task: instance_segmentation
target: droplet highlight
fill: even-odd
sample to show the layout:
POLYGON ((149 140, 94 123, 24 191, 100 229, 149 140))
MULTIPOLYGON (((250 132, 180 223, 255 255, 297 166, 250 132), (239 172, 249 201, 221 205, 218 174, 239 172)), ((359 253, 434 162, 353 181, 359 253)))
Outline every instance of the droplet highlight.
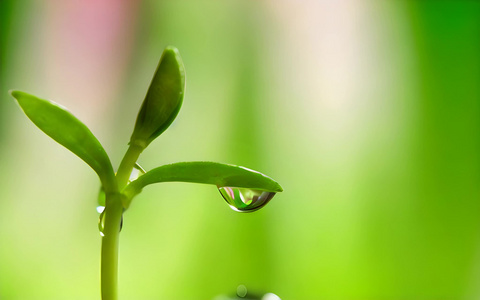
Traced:
POLYGON ((272 192, 245 188, 231 187, 218 187, 219 190, 222 196, 226 201, 229 206, 235 211, 240 212, 252 212, 258 210, 264 206, 273 198, 276 193, 272 192))

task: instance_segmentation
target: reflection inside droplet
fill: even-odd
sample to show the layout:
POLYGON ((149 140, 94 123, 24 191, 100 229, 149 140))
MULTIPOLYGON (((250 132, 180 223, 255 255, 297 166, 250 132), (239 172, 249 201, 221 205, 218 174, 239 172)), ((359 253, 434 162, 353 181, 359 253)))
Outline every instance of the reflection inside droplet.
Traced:
POLYGON ((267 204, 273 197, 277 193, 273 192, 245 188, 229 187, 218 187, 219 191, 230 207, 234 210, 238 212, 252 212, 257 210, 261 208, 267 204))

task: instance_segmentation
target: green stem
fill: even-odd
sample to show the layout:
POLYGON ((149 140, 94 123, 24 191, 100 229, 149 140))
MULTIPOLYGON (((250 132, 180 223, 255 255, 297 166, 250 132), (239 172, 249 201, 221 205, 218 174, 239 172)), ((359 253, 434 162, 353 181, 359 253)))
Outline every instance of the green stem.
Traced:
POLYGON ((134 166, 137 161, 139 156, 144 149, 145 148, 135 143, 131 143, 124 157, 121 162, 116 175, 117 179, 118 187, 120 191, 125 187, 128 182, 129 178, 134 166))
POLYGON ((104 219, 104 227, 102 240, 101 259, 101 292, 103 300, 116 300, 117 296, 118 278, 117 274, 118 270, 118 250, 120 226, 123 210, 119 195, 120 194, 112 194, 107 195, 104 219))
POLYGON ((118 169, 116 177, 116 184, 115 191, 106 194, 106 201, 104 215, 104 227, 102 240, 101 261, 101 292, 103 300, 116 300, 118 297, 118 253, 120 226, 122 218, 123 210, 121 199, 120 191, 127 185, 129 177, 138 158, 144 148, 140 145, 132 143, 129 147, 118 169))

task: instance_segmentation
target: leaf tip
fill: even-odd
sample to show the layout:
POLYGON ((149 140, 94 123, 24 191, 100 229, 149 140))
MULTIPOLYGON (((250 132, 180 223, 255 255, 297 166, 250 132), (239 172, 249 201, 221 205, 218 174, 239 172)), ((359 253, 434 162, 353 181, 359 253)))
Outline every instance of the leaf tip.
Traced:
POLYGON ((180 54, 178 49, 175 46, 169 45, 165 47, 164 52, 165 53, 166 53, 172 54, 178 56, 180 54))
POLYGON ((18 98, 22 96, 22 94, 24 94, 23 92, 16 90, 14 90, 12 89, 7 92, 13 97, 18 100, 18 98))
POLYGON ((37 100, 39 100, 38 98, 28 93, 22 91, 16 90, 9 90, 10 95, 15 98, 21 109, 25 111, 26 107, 28 106, 37 100))
POLYGON ((278 186, 276 192, 283 192, 283 188, 277 183, 278 186))
POLYGON ((168 57, 172 58, 175 62, 179 69, 181 76, 184 77, 185 75, 183 60, 182 59, 179 51, 175 46, 169 45, 164 49, 163 54, 163 58, 168 57))

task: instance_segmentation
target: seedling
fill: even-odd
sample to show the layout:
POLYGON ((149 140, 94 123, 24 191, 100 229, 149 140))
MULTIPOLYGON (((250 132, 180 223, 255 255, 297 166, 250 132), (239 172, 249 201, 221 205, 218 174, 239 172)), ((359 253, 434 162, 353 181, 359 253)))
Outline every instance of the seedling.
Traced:
POLYGON ((185 73, 182 61, 177 48, 167 47, 164 51, 138 115, 128 148, 115 174, 108 155, 100 143, 88 128, 65 108, 51 101, 42 99, 20 91, 12 91, 11 94, 31 121, 46 134, 84 160, 97 174, 100 180, 102 189, 101 198, 105 208, 100 216, 99 227, 102 238, 101 259, 101 295, 104 300, 117 300, 117 289, 118 245, 123 213, 128 209, 133 199, 148 185, 161 182, 189 182, 216 185, 221 194, 231 208, 239 212, 252 212, 266 205, 276 193, 282 191, 281 186, 272 179, 260 173, 243 167, 213 162, 182 162, 164 165, 146 172, 137 164, 138 157, 148 145, 168 128, 178 114, 183 101, 185 85, 185 73), (133 173, 138 177, 132 178, 133 173))

